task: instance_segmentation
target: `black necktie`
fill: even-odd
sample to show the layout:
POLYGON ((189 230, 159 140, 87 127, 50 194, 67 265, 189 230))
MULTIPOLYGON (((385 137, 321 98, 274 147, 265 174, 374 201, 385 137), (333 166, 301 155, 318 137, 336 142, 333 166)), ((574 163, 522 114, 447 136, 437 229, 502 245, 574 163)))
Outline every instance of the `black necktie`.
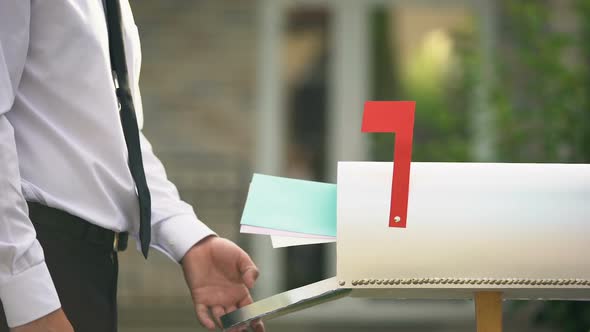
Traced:
POLYGON ((106 0, 106 13, 109 41, 109 45, 111 64, 117 84, 116 93, 120 107, 120 117, 127 149, 128 153, 128 165, 136 186, 139 204, 140 223, 139 236, 143 255, 147 258, 151 237, 151 199, 149 190, 146 181, 141 152, 139 131, 130 88, 123 39, 123 34, 121 20, 121 10, 118 0, 106 0))

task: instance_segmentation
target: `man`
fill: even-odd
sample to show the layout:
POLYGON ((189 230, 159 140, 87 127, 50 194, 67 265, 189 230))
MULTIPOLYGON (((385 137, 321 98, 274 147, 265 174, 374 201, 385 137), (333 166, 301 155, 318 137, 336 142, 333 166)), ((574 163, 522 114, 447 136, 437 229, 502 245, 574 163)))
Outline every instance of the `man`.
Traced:
MULTIPOLYGON (((180 263, 193 299, 197 318, 207 329, 216 329, 220 315, 252 302, 248 289, 253 286, 258 274, 257 269, 246 253, 229 241, 218 237, 196 217, 191 207, 179 199, 176 189, 167 179, 163 166, 153 153, 150 144, 140 131, 142 106, 138 85, 141 56, 138 36, 128 0, 1 0, 0 5, 0 296, 4 313, 0 312, 0 331, 28 332, 55 331, 116 331, 116 305, 117 251, 124 248, 127 234, 136 237, 146 258, 149 247, 156 248, 180 263)), ((263 331, 263 324, 257 323, 254 330, 263 331)))

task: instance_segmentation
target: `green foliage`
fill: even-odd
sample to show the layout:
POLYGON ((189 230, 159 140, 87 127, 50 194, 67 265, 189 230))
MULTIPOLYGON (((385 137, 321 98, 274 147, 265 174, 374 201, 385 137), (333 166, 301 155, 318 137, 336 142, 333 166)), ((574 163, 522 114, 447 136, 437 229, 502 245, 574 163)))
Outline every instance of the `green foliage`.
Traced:
MULTIPOLYGON (((372 76, 374 100, 416 100, 416 113, 412 161, 465 161, 470 160, 468 126, 469 121, 467 101, 472 99, 470 95, 474 77, 471 72, 458 65, 450 52, 451 45, 446 45, 448 36, 445 31, 433 35, 434 52, 424 48, 407 67, 400 71, 400 63, 396 57, 399 52, 394 49, 396 44, 390 33, 392 16, 384 7, 378 7, 373 11, 371 31, 373 46, 372 76)), ((389 161, 393 159, 394 134, 372 134, 372 160, 389 161)), ((461 35, 467 40, 472 32, 466 29, 461 35)))
MULTIPOLYGON (((590 36, 590 1, 575 0, 569 4, 576 6, 577 19, 581 26, 580 34, 559 32, 551 26, 552 12, 546 2, 535 0, 517 1, 504 1, 503 27, 500 46, 496 57, 497 78, 492 102, 496 113, 499 137, 497 145, 500 160, 510 162, 590 162, 590 70, 589 66, 590 50, 588 43, 590 36)), ((534 322, 540 326, 549 326, 565 332, 590 331, 590 304, 583 302, 551 301, 543 304, 534 316, 534 322)))
POLYGON ((582 155, 582 161, 585 163, 590 163, 590 1, 586 0, 576 0, 575 9, 578 13, 579 17, 580 31, 579 38, 577 39, 577 43, 580 47, 581 58, 585 61, 585 66, 582 75, 585 75, 583 80, 585 101, 585 109, 583 110, 582 121, 585 125, 581 134, 581 142, 578 153, 582 155))
POLYGON ((551 27, 551 12, 547 5, 536 0, 506 1, 501 48, 496 57, 497 79, 493 101, 496 111, 498 126, 501 131, 497 145, 499 158, 503 161, 514 162, 586 162, 590 157, 587 153, 589 123, 588 112, 590 105, 588 98, 588 71, 585 64, 579 60, 579 36, 559 32, 551 27))

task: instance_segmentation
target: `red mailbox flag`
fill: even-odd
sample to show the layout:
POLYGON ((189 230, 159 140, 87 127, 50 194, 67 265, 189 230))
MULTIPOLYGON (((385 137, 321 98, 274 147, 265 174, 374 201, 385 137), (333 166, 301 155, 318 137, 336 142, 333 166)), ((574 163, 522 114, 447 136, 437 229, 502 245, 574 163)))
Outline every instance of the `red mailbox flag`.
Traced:
POLYGON ((362 132, 395 132, 394 161, 392 187, 390 210, 389 227, 396 227, 405 228, 407 220, 407 213, 412 146, 415 108, 415 101, 369 101, 365 103, 362 127, 362 132))

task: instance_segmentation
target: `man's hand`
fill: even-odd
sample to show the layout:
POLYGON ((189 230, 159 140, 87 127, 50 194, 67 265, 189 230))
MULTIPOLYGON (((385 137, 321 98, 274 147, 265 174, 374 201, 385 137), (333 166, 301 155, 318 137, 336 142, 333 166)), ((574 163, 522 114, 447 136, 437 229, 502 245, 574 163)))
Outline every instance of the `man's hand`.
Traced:
POLYGON ((38 319, 26 324, 10 329, 11 332, 75 332, 62 309, 59 309, 51 313, 38 319))
MULTIPOLYGON (((214 331, 216 324, 221 328, 220 317, 225 314, 253 302, 248 289, 253 287, 258 275, 258 270, 248 254, 231 241, 217 237, 210 237, 201 241, 190 249, 181 261, 186 281, 190 290, 198 319, 203 326, 214 331)), ((264 332, 264 325, 259 321, 252 324, 252 328, 257 332, 264 332)))

